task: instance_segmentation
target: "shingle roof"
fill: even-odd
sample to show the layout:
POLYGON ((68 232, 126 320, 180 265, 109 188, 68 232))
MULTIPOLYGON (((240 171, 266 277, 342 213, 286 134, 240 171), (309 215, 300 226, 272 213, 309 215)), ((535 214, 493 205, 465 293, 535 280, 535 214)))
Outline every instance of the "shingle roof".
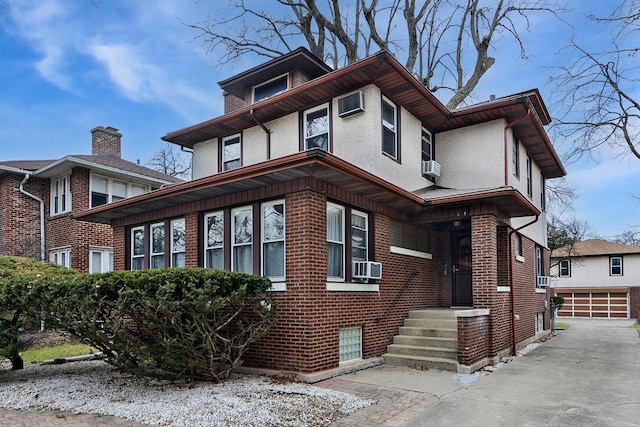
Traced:
POLYGON ((24 170, 29 171, 34 171, 46 166, 56 161, 54 160, 13 160, 11 161, 0 161, 0 166, 6 166, 10 167, 24 170))
POLYGON ((572 248, 566 246, 553 252, 552 257, 560 258, 570 256, 590 256, 609 255, 632 254, 640 254, 640 246, 629 245, 598 239, 591 239, 575 243, 572 248))

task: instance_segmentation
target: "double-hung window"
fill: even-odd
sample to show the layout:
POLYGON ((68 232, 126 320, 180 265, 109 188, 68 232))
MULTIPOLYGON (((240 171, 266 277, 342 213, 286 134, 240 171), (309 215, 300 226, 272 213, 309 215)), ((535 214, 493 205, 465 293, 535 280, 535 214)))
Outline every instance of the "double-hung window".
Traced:
POLYGON ((368 218, 367 214, 352 210, 351 215, 351 243, 352 261, 368 261, 368 218))
POLYGON ((533 192, 532 171, 532 159, 528 156, 527 155, 526 162, 526 171, 527 189, 527 193, 529 197, 533 197, 533 192))
POLYGON ((51 179, 51 215, 55 215, 70 211, 71 209, 70 177, 69 174, 56 177, 51 179))
POLYGON ((171 267, 185 267, 185 218, 179 218, 171 221, 170 225, 171 229, 171 240, 170 244, 171 248, 171 267))
POLYGON ((228 136, 222 139, 222 171, 232 170, 241 166, 241 134, 236 134, 231 136, 228 136))
POLYGON ((247 206, 238 208, 232 210, 232 243, 231 247, 232 251, 231 258, 232 271, 247 273, 253 273, 253 221, 252 206, 247 206))
POLYGON ((610 270, 610 276, 622 276, 623 274, 623 260, 621 256, 613 256, 609 258, 610 270))
POLYGON ((434 160, 434 149, 432 139, 432 135, 426 128, 422 127, 421 134, 421 143, 422 161, 429 161, 434 160))
POLYGON ((145 226, 131 228, 131 270, 143 270, 145 267, 145 226))
POLYGON ((165 266, 164 258, 165 250, 165 223, 157 223, 150 226, 151 241, 150 248, 150 252, 151 268, 164 268, 165 266))
POLYGON ((327 203, 327 275, 329 280, 345 280, 345 275, 345 208, 331 203, 327 203))
POLYGON ((544 211, 546 210, 546 182, 544 176, 541 175, 540 180, 540 196, 541 210, 544 211))
POLYGON ((104 248, 92 247, 89 251, 89 273, 102 273, 106 272, 113 271, 113 250, 110 248, 104 248))
POLYGON ((513 175, 518 178, 520 178, 520 147, 519 140, 514 136, 512 146, 512 165, 513 175))
POLYGON ((268 277, 273 281, 285 281, 285 220, 284 201, 280 200, 262 204, 261 213, 262 267, 262 275, 268 277))
POLYGON ((560 261, 559 266, 559 276, 562 277, 571 277, 571 265, 570 260, 566 259, 560 261))
POLYGON ((315 148, 319 148, 329 152, 330 148, 329 110, 328 103, 323 105, 304 112, 304 149, 307 150, 315 148))
POLYGON ((382 97, 382 151, 395 159, 398 159, 398 125, 397 108, 395 104, 385 97, 382 97))
POLYGON ((205 215, 204 220, 204 226, 205 234, 204 238, 205 252, 205 267, 208 268, 224 269, 224 212, 215 212, 205 215))

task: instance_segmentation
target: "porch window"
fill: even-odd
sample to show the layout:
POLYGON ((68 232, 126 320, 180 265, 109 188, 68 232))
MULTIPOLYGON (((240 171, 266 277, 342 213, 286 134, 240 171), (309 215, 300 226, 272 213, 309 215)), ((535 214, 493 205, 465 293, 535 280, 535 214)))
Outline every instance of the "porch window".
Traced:
POLYGON ((241 137, 239 133, 235 135, 229 136, 222 139, 222 171, 232 170, 241 166, 241 137))
POLYGON ((253 273, 253 258, 252 254, 253 244, 253 222, 252 207, 248 206, 232 210, 232 264, 232 271, 247 273, 253 273))
POLYGON ((211 268, 224 269, 224 212, 216 212, 205 215, 204 220, 204 226, 205 234, 204 238, 205 250, 205 268, 211 268))
POLYGON ((284 201, 275 201, 262 204, 261 214, 262 264, 262 275, 268 277, 273 281, 285 281, 285 226, 284 201))
POLYGON ((307 150, 315 148, 320 148, 326 151, 330 151, 329 107, 328 103, 321 106, 304 112, 304 149, 307 150))
POLYGON ((397 109, 395 104, 385 97, 383 95, 382 100, 382 151, 397 160, 398 158, 398 144, 397 109))
POLYGON ((50 196, 51 215, 55 215, 66 212, 71 211, 70 174, 60 176, 51 179, 51 198, 50 196))
POLYGON ((612 256, 614 257, 610 257, 610 276, 622 276, 623 274, 623 261, 621 256, 612 256))
POLYGON ((362 358, 362 329, 359 327, 355 327, 349 328, 340 329, 339 334, 339 363, 362 358))
POLYGON ((560 277, 571 277, 571 265, 570 260, 566 259, 560 261, 559 266, 559 273, 560 277))
POLYGON ((136 227, 131 230, 131 270, 143 270, 145 267, 144 257, 145 257, 144 245, 145 239, 145 229, 142 225, 141 227, 136 227))
POLYGON ((149 187, 145 185, 117 179, 95 174, 91 174, 90 183, 90 207, 94 207, 118 201, 130 197, 143 194, 149 191, 149 187))
POLYGON ((89 252, 89 273, 102 273, 106 272, 113 271, 113 250, 110 248, 99 248, 91 248, 89 252))
POLYGON ((165 223, 158 223, 156 224, 152 224, 150 228, 151 239, 150 252, 151 268, 164 268, 165 264, 164 262, 165 244, 165 223))
POLYGON ((171 220, 171 267, 185 267, 185 218, 171 220))
POLYGON ((345 241, 344 234, 345 211, 344 207, 327 202, 327 275, 329 280, 344 280, 345 276, 345 241))

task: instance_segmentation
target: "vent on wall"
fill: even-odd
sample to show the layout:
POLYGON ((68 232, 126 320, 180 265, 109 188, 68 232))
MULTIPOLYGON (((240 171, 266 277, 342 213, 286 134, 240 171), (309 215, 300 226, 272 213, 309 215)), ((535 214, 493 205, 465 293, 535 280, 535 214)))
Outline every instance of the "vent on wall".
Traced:
POLYGON ((342 97, 338 99, 338 117, 345 117, 364 111, 364 94, 362 91, 358 91, 351 94, 342 97))

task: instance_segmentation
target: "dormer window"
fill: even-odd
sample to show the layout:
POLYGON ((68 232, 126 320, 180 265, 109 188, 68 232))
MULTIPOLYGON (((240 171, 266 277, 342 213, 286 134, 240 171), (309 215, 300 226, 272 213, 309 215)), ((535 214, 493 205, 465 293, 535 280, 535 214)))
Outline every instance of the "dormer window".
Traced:
POLYGON ((255 103, 276 95, 285 91, 289 88, 289 78, 288 74, 285 74, 270 80, 265 83, 253 87, 253 93, 252 95, 253 103, 255 103))

